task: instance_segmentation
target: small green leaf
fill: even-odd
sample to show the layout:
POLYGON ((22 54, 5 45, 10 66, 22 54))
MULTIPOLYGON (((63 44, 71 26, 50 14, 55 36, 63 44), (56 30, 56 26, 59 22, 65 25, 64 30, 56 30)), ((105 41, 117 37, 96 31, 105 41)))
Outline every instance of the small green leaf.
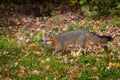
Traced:
POLYGON ((120 8, 120 3, 118 3, 117 6, 117 8, 120 8))
POLYGON ((77 0, 70 0, 71 5, 73 5, 77 3, 77 0))
POLYGON ((97 4, 100 2, 97 0, 93 0, 91 1, 97 4))
POLYGON ((5 25, 5 24, 0 22, 0 27, 4 27, 5 25))
POLYGON ((98 9, 98 6, 96 5, 92 8, 94 9, 98 9))
POLYGON ((82 9, 83 13, 84 12, 88 9, 88 5, 83 5, 81 9, 82 9))
POLYGON ((74 27, 70 25, 68 25, 67 30, 70 31, 74 30, 74 27))
POLYGON ((86 0, 82 0, 78 3, 81 4, 83 4, 88 1, 86 0))

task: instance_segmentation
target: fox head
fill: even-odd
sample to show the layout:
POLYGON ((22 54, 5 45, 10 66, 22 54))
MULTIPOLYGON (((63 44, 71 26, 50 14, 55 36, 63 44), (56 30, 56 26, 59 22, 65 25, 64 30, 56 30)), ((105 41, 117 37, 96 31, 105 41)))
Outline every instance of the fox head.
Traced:
POLYGON ((53 37, 49 34, 43 34, 43 43, 44 45, 49 44, 49 45, 52 44, 51 38, 53 37))
POLYGON ((46 44, 49 45, 56 46, 58 44, 57 40, 56 35, 54 35, 50 33, 48 34, 43 34, 43 44, 46 45, 46 44))

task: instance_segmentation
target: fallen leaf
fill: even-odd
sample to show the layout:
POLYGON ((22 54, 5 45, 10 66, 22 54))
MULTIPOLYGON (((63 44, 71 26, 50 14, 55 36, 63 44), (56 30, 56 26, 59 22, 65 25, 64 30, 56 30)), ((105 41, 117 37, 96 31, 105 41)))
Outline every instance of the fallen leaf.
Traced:
POLYGON ((111 67, 120 67, 120 63, 117 63, 113 62, 115 63, 110 62, 109 65, 111 67))
POLYGON ((38 47, 38 45, 34 43, 33 43, 29 44, 29 46, 30 50, 32 48, 33 49, 37 49, 38 47))
POLYGON ((120 41, 119 37, 120 38, 119 36, 115 36, 113 41, 115 45, 119 45, 120 41))
POLYGON ((0 80, 3 80, 2 76, 0 76, 0 80))
POLYGON ((22 36, 17 38, 21 41, 25 40, 26 39, 22 36))
POLYGON ((36 75, 37 75, 41 72, 37 70, 36 70, 35 69, 32 73, 36 75))
POLYGON ((45 77, 45 80, 49 80, 49 78, 47 77, 45 77))
POLYGON ((50 68, 50 66, 48 65, 44 67, 46 68, 44 69, 49 70, 50 68))
POLYGON ((116 63, 115 67, 120 67, 120 63, 116 63))
POLYGON ((99 80, 98 76, 90 76, 89 79, 91 79, 94 80, 92 79, 99 80))
POLYGON ((6 55, 10 53, 7 51, 3 51, 3 53, 1 54, 6 55))
POLYGON ((17 75, 18 75, 19 78, 23 77, 25 74, 25 67, 21 66, 23 67, 20 67, 20 69, 17 75))
POLYGON ((112 65, 113 67, 113 63, 111 61, 108 65, 111 67, 112 65))
POLYGON ((18 21, 17 20, 16 25, 18 25, 22 22, 18 21))
POLYGON ((91 70, 93 72, 97 72, 98 70, 98 68, 96 67, 92 67, 91 70))
POLYGON ((50 58, 47 58, 46 61, 49 62, 50 60, 50 58))
POLYGON ((120 55, 118 55, 118 60, 120 60, 120 55))
POLYGON ((100 24, 100 21, 98 20, 95 22, 98 24, 100 24))
POLYGON ((78 57, 80 55, 76 52, 73 52, 72 50, 71 55, 74 57, 78 57))
POLYGON ((12 65, 14 65, 14 67, 18 66, 18 64, 20 63, 16 62, 12 65))
POLYGON ((18 77, 20 77, 20 78, 24 76, 25 75, 25 71, 24 70, 20 70, 18 73, 18 77))
POLYGON ((21 21, 23 23, 27 23, 28 22, 27 18, 22 18, 21 21))
POLYGON ((37 51, 33 53, 37 56, 40 56, 42 54, 38 51, 37 51))
POLYGON ((12 80, 12 78, 8 77, 7 77, 3 79, 0 79, 1 80, 12 80))
POLYGON ((45 63, 46 61, 45 60, 41 60, 41 63, 45 63))
POLYGON ((42 23, 38 21, 37 22, 36 20, 35 25, 40 25, 42 23))

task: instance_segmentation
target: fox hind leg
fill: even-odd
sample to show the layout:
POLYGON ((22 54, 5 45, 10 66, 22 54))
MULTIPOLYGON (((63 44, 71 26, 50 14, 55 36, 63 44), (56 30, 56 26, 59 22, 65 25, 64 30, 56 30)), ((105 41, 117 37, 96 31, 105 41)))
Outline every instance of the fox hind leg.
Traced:
POLYGON ((78 49, 77 54, 82 55, 83 53, 81 52, 84 52, 86 40, 86 36, 81 36, 81 38, 80 36, 78 40, 79 50, 78 49))
POLYGON ((84 49, 85 47, 86 40, 86 36, 81 36, 80 38, 79 36, 78 42, 80 47, 84 49))

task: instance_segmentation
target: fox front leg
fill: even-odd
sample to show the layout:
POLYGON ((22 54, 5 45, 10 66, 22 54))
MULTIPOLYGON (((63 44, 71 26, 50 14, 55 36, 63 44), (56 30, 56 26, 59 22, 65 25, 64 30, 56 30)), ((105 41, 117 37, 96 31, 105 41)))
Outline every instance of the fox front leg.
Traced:
POLYGON ((79 50, 77 51, 77 55, 83 55, 82 52, 83 48, 79 47, 79 50))
POLYGON ((55 49, 52 53, 52 55, 54 55, 58 52, 62 50, 62 48, 57 46, 56 48, 55 46, 55 49))

